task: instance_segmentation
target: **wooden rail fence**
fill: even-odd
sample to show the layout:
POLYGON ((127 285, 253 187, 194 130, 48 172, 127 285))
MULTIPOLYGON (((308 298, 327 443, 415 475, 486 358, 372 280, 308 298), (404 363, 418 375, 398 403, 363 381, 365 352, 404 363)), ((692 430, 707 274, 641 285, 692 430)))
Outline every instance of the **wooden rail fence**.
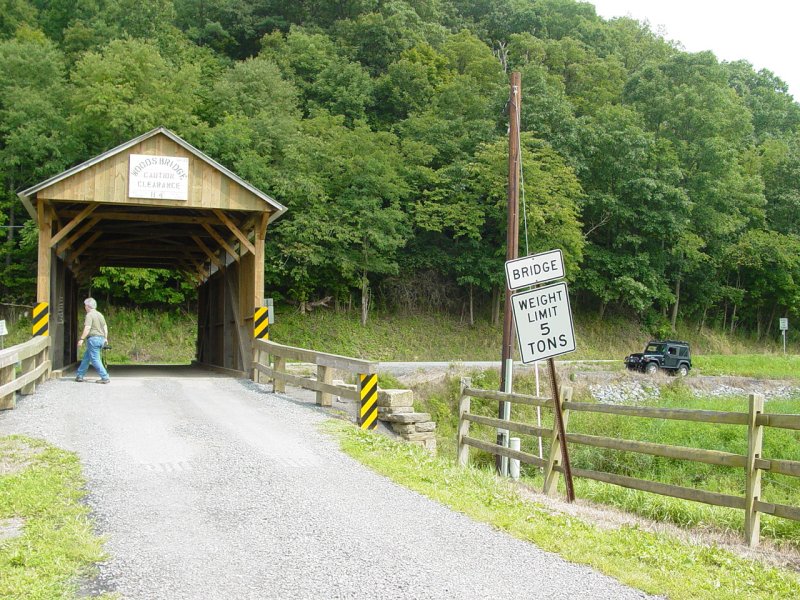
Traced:
MULTIPOLYGON (((572 402, 570 389, 565 387, 562 391, 562 410, 566 428, 570 411, 601 413, 624 416, 746 426, 748 445, 747 455, 567 432, 565 442, 575 444, 742 469, 745 477, 745 497, 724 494, 604 472, 572 467, 572 475, 647 492, 745 511, 745 539, 752 548, 758 545, 760 533, 760 513, 768 514, 800 522, 800 508, 761 500, 761 475, 765 472, 800 478, 800 461, 770 459, 762 457, 764 428, 800 430, 800 415, 764 413, 764 397, 757 394, 750 395, 748 413, 685 409, 675 409, 572 402)), ((462 381, 459 407, 458 462, 463 466, 468 463, 469 446, 544 468, 544 492, 551 495, 556 491, 558 473, 564 472, 560 463, 561 443, 556 429, 541 428, 522 423, 470 414, 470 398, 481 398, 554 409, 553 399, 471 388, 469 379, 462 381), (513 450, 468 436, 471 423, 552 439, 549 456, 546 460, 524 452, 513 450)))
MULTIPOLYGON (((322 406, 331 406, 334 395, 354 400, 357 404, 362 401, 360 392, 361 378, 357 378, 360 384, 355 388, 348 386, 338 386, 333 384, 333 370, 343 371, 355 375, 373 375, 377 373, 378 362, 375 362, 278 344, 269 340, 258 339, 254 340, 255 358, 253 365, 255 381, 260 381, 259 373, 272 380, 275 392, 285 392, 285 386, 287 382, 300 387, 316 391, 316 404, 322 406), (288 373, 286 369, 287 359, 313 364, 317 366, 316 378, 302 376, 288 373), (274 357, 274 364, 270 366, 271 361, 270 357, 274 357)), ((363 423, 362 414, 356 414, 358 422, 363 423)))
POLYGON ((24 343, 13 346, 0 352, 0 410, 15 408, 17 390, 23 395, 33 394, 37 384, 48 377, 51 369, 51 363, 48 356, 51 338, 46 336, 38 336, 24 343), (21 371, 17 377, 17 363, 21 364, 21 371))

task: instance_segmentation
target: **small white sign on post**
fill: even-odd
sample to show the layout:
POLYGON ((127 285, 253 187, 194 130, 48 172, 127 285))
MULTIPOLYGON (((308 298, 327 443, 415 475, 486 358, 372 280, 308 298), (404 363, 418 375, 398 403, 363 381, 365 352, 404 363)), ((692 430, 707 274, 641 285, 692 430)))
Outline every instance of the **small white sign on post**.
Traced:
POLYGON ((131 154, 129 166, 129 186, 128 197, 133 198, 147 198, 181 200, 188 200, 189 182, 189 159, 185 157, 175 157, 131 154))
POLYGON ((788 318, 780 318, 779 321, 779 329, 782 331, 787 331, 788 329, 788 318))
POLYGON ((576 347, 573 323, 568 293, 567 283, 560 283, 513 295, 511 299, 521 360, 525 364, 531 363, 574 351, 576 347))
POLYGON ((514 290, 544 282, 565 277, 564 270, 563 256, 560 249, 507 261, 505 265, 508 288, 514 290))
POLYGON ((0 336, 4 336, 9 334, 8 333, 5 320, 0 320, 0 336))

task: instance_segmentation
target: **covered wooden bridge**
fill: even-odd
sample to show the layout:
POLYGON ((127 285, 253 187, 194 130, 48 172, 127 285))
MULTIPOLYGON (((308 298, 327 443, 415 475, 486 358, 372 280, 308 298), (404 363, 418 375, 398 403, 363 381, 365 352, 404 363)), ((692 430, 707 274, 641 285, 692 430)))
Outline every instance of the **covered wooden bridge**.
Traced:
POLYGON ((246 182, 162 126, 19 193, 22 202, 39 226, 37 305, 34 315, 34 334, 51 336, 52 367, 56 370, 76 361, 80 302, 79 287, 86 287, 92 275, 102 266, 164 268, 185 272, 199 286, 197 357, 198 363, 245 372, 251 366, 255 311, 264 306, 264 243, 267 227, 286 210, 281 204, 246 182))

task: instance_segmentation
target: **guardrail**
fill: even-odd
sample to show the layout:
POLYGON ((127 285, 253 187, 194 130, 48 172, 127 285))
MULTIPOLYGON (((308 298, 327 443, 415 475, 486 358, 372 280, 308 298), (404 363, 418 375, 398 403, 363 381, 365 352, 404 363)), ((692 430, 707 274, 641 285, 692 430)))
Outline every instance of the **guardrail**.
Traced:
MULTIPOLYGON (((713 450, 709 450, 567 432, 565 437, 568 443, 743 469, 745 478, 745 497, 724 494, 604 472, 571 467, 572 475, 641 491, 745 511, 745 539, 752 548, 758 545, 760 534, 760 513, 767 514, 800 522, 800 508, 761 500, 761 476, 764 471, 800 478, 800 461, 767 459, 762 457, 764 429, 770 427, 800 431, 800 415, 763 413, 764 397, 757 394, 750 395, 748 413, 685 409, 672 409, 573 402, 567 397, 571 390, 564 388, 562 407, 565 428, 568 422, 569 411, 602 413, 615 415, 743 426, 747 427, 748 455, 743 455, 713 450)), ((470 414, 470 398, 474 397, 554 408, 552 399, 470 388, 468 380, 462 380, 459 414, 458 461, 461 466, 468 463, 468 445, 545 468, 544 493, 555 494, 558 473, 564 472, 559 463, 561 443, 556 430, 470 414), (553 439, 548 460, 467 436, 471 422, 516 432, 553 439)))
POLYGON ((28 395, 34 393, 37 384, 48 377, 51 369, 51 363, 48 356, 48 350, 50 346, 50 337, 44 336, 39 336, 21 344, 0 351, 0 410, 13 409, 16 405, 16 392, 20 391, 21 395, 28 395), (21 371, 17 377, 17 363, 21 363, 21 371))
POLYGON ((354 400, 361 403, 357 419, 362 428, 374 428, 377 424, 377 362, 369 361, 278 344, 272 341, 257 339, 254 343, 255 358, 253 365, 255 381, 259 381, 258 373, 262 374, 273 381, 274 392, 285 392, 285 386, 287 382, 300 387, 316 391, 316 404, 322 406, 331 406, 334 395, 354 400), (286 371, 287 359, 313 364, 317 366, 316 378, 307 377, 291 374, 286 371), (344 371, 358 376, 358 384, 356 388, 333 385, 333 370, 344 371), (270 366, 270 356, 274 358, 274 366, 270 366))

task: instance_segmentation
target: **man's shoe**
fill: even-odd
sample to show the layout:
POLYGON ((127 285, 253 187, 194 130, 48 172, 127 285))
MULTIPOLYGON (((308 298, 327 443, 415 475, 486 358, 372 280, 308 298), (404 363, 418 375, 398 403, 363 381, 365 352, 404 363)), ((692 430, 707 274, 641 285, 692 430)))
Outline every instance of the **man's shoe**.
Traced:
POLYGON ((83 382, 86 380, 82 377, 79 376, 75 378, 75 382, 83 382))
POLYGON ((96 381, 96 383, 101 384, 106 384, 110 383, 110 379, 108 378, 106 379, 100 379, 96 381))

